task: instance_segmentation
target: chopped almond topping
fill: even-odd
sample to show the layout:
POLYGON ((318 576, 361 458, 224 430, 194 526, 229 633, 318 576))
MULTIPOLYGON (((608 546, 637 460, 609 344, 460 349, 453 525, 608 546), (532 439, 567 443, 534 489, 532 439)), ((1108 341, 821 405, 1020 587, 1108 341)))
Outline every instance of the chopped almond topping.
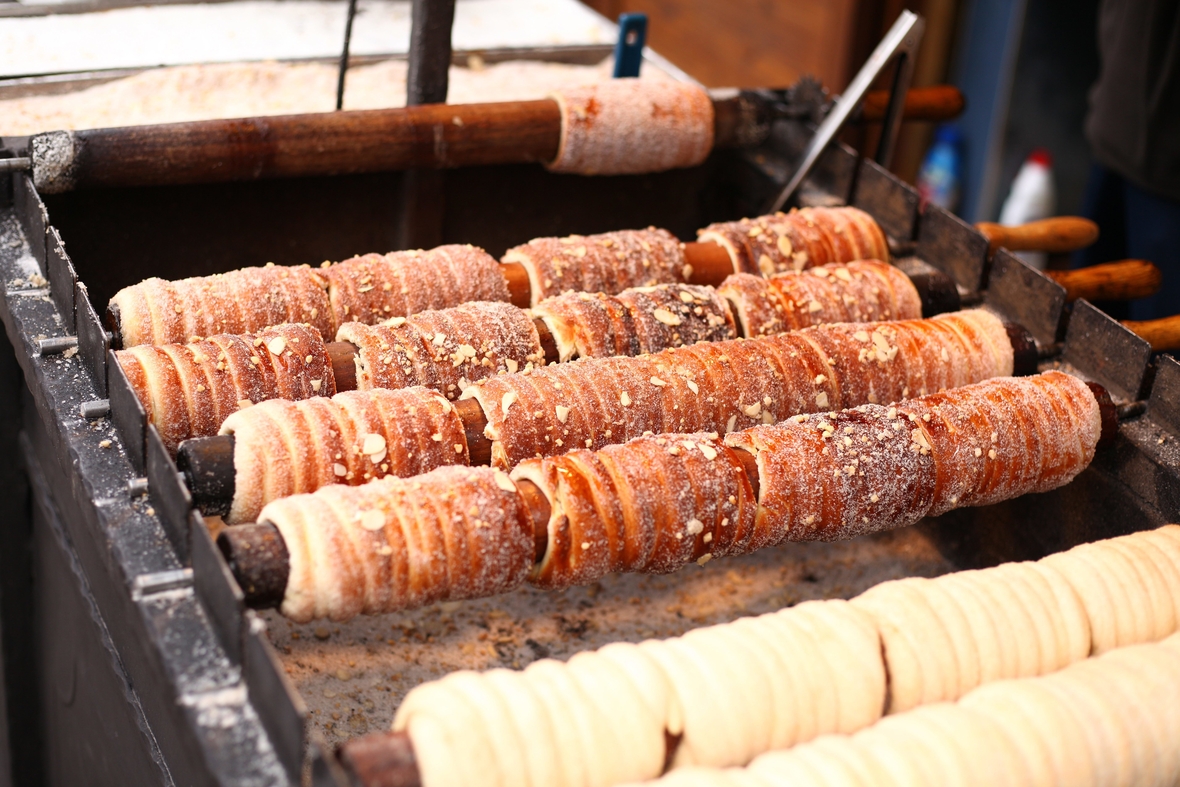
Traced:
POLYGON ((385 516, 381 511, 375 510, 370 510, 363 513, 360 518, 360 523, 362 528, 369 531, 378 531, 383 529, 385 525, 385 516))
POLYGON ((658 308, 653 310, 652 315, 657 321, 670 326, 679 326, 682 322, 681 317, 666 309, 658 308))

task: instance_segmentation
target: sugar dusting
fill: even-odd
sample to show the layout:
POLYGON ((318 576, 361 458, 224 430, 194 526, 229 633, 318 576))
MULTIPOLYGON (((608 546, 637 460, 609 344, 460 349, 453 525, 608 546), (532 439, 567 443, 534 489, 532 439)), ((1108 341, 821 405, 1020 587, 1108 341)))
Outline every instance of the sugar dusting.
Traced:
POLYGON ((476 301, 448 309, 426 311, 371 327, 358 323, 345 323, 337 334, 338 340, 351 342, 359 348, 357 384, 360 390, 425 385, 441 392, 453 401, 471 384, 491 376, 543 364, 544 355, 535 325, 524 311, 508 303, 476 301))
POLYGON ((157 426, 166 447, 173 454, 184 439, 216 435, 223 422, 245 406, 271 399, 300 400, 335 391, 332 369, 319 331, 308 325, 284 324, 253 334, 215 336, 188 344, 140 345, 116 352, 116 357, 125 371, 151 422, 157 426), (311 380, 322 381, 318 392, 311 380))
POLYGON ((521 499, 515 490, 506 491, 497 480, 496 471, 486 468, 444 467, 411 479, 387 478, 357 487, 331 485, 309 495, 299 495, 272 502, 263 509, 258 520, 273 523, 280 531, 289 551, 290 576, 281 611, 293 620, 307 622, 321 617, 341 622, 359 614, 376 614, 419 607, 438 601, 485 597, 512 589, 523 582, 532 563, 533 540, 521 499), (383 518, 377 527, 365 519, 367 511, 383 518))
POLYGON ((450 464, 468 464, 469 456, 462 422, 453 408, 438 392, 417 387, 404 389, 344 392, 330 399, 323 396, 298 402, 272 401, 245 409, 227 419, 220 432, 234 435, 235 491, 227 521, 231 524, 256 520, 263 506, 281 497, 311 492, 330 484, 358 485, 385 476, 410 477, 450 464))
POLYGON ((535 306, 543 299, 570 291, 615 294, 629 288, 682 281, 685 262, 683 246, 670 232, 652 227, 645 230, 623 230, 595 235, 539 238, 508 250, 503 257, 504 262, 520 262, 528 270, 532 287, 532 301, 535 306))
POLYGON ((550 94, 560 107, 562 118, 561 143, 555 160, 547 165, 551 171, 586 175, 611 175, 648 173, 700 164, 711 153, 714 131, 714 113, 712 101, 705 90, 694 84, 663 80, 613 79, 585 85, 564 87, 550 94))
POLYGON ((746 274, 736 274, 727 278, 717 290, 731 302, 748 338, 830 323, 914 319, 921 318, 921 301, 916 290, 904 273, 892 266, 872 259, 847 263, 833 263, 804 270, 775 274, 768 278, 746 274))
POLYGON ((532 309, 533 313, 544 320, 561 344, 562 360, 578 357, 634 356, 705 341, 717 341, 736 338, 736 329, 728 304, 713 288, 684 284, 663 284, 654 286, 628 289, 616 296, 599 293, 569 293, 544 300, 532 309))
POLYGON ((506 469, 534 456, 552 456, 576 448, 595 449, 651 434, 705 431, 730 432, 765 423, 773 423, 799 413, 832 410, 869 403, 886 403, 1011 373, 1011 347, 996 348, 985 339, 989 332, 1004 331, 998 318, 977 309, 928 320, 818 326, 794 333, 754 339, 694 344, 640 357, 586 359, 533 370, 528 374, 496 376, 470 388, 466 395, 478 398, 488 419, 494 461, 506 469), (499 406, 507 395, 516 403, 508 409, 499 406), (564 407, 565 419, 556 420, 556 407, 564 407))
POLYGON ((857 260, 889 260, 889 251, 884 234, 873 218, 857 208, 847 207, 830 208, 815 207, 735 221, 712 224, 698 232, 699 240, 717 243, 730 251, 737 271, 767 276, 792 270, 796 271, 833 262, 849 262, 857 260))

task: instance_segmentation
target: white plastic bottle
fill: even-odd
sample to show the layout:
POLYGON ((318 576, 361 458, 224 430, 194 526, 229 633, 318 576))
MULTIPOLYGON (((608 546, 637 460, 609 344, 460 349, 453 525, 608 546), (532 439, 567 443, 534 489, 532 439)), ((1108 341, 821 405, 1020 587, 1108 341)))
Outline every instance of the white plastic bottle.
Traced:
MULTIPOLYGON (((1011 226, 1051 217, 1056 213, 1056 192, 1052 171, 1052 157, 1046 149, 1038 148, 1030 154, 1015 177, 1009 194, 1003 205, 999 219, 1000 224, 1011 226)), ((1018 252, 1017 256, 1033 267, 1043 271, 1047 262, 1047 255, 1042 252, 1018 252)))

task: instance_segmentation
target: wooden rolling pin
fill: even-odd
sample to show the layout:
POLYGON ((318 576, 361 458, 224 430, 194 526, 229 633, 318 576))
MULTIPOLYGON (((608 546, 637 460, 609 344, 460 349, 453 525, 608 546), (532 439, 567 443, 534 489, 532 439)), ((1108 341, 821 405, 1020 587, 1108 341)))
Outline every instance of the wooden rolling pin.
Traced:
POLYGON ((1158 292, 1162 284, 1162 272, 1153 264, 1144 260, 1124 260, 1069 270, 1046 270, 1045 274, 1065 288, 1068 302, 1082 298, 1089 300, 1132 300, 1150 296, 1158 292))
POLYGON ((1130 330, 1149 342, 1154 352, 1162 352, 1172 350, 1180 350, 1180 315, 1174 315, 1168 317, 1145 321, 1123 321, 1122 324, 1130 330))
MULTIPOLYGON (((561 114, 554 99, 476 104, 431 104, 403 108, 187 122, 133 127, 51 132, 35 136, 30 143, 35 183, 44 194, 84 188, 225 182, 284 177, 296 177, 553 161, 561 140, 561 114)), ((765 141, 770 129, 772 102, 750 91, 715 101, 715 148, 755 146, 765 141)), ((952 87, 911 89, 905 100, 905 115, 925 120, 952 119, 962 108, 962 96, 952 87)), ((880 119, 888 97, 884 94, 867 96, 863 119, 880 119)))
POLYGON ((1089 246, 1098 238, 1099 228, 1094 222, 1081 217, 1063 216, 1031 222, 1016 226, 1009 226, 988 222, 979 222, 974 226, 989 239, 989 253, 993 254, 1002 246, 1010 251, 1041 251, 1049 253, 1067 253, 1089 246))

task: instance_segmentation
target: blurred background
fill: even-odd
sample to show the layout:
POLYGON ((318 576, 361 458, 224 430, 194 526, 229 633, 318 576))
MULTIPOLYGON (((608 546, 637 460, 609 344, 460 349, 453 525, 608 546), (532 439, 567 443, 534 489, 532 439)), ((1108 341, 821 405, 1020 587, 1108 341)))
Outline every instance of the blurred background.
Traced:
MULTIPOLYGON (((786 85, 809 73, 835 93, 844 88, 903 8, 925 16, 926 28, 914 74, 914 86, 950 83, 960 87, 967 99, 967 111, 954 125, 961 133, 962 180, 957 212, 969 221, 995 220, 1023 161, 1038 147, 1051 152, 1059 215, 1079 213, 1091 160, 1082 131, 1087 92, 1098 75, 1097 25, 1099 0, 923 0, 919 2, 879 0, 585 0, 608 18, 635 11, 650 15, 649 45, 708 86, 786 85)), ((909 123, 902 131, 892 169, 912 184, 935 136, 933 124, 909 123)))

